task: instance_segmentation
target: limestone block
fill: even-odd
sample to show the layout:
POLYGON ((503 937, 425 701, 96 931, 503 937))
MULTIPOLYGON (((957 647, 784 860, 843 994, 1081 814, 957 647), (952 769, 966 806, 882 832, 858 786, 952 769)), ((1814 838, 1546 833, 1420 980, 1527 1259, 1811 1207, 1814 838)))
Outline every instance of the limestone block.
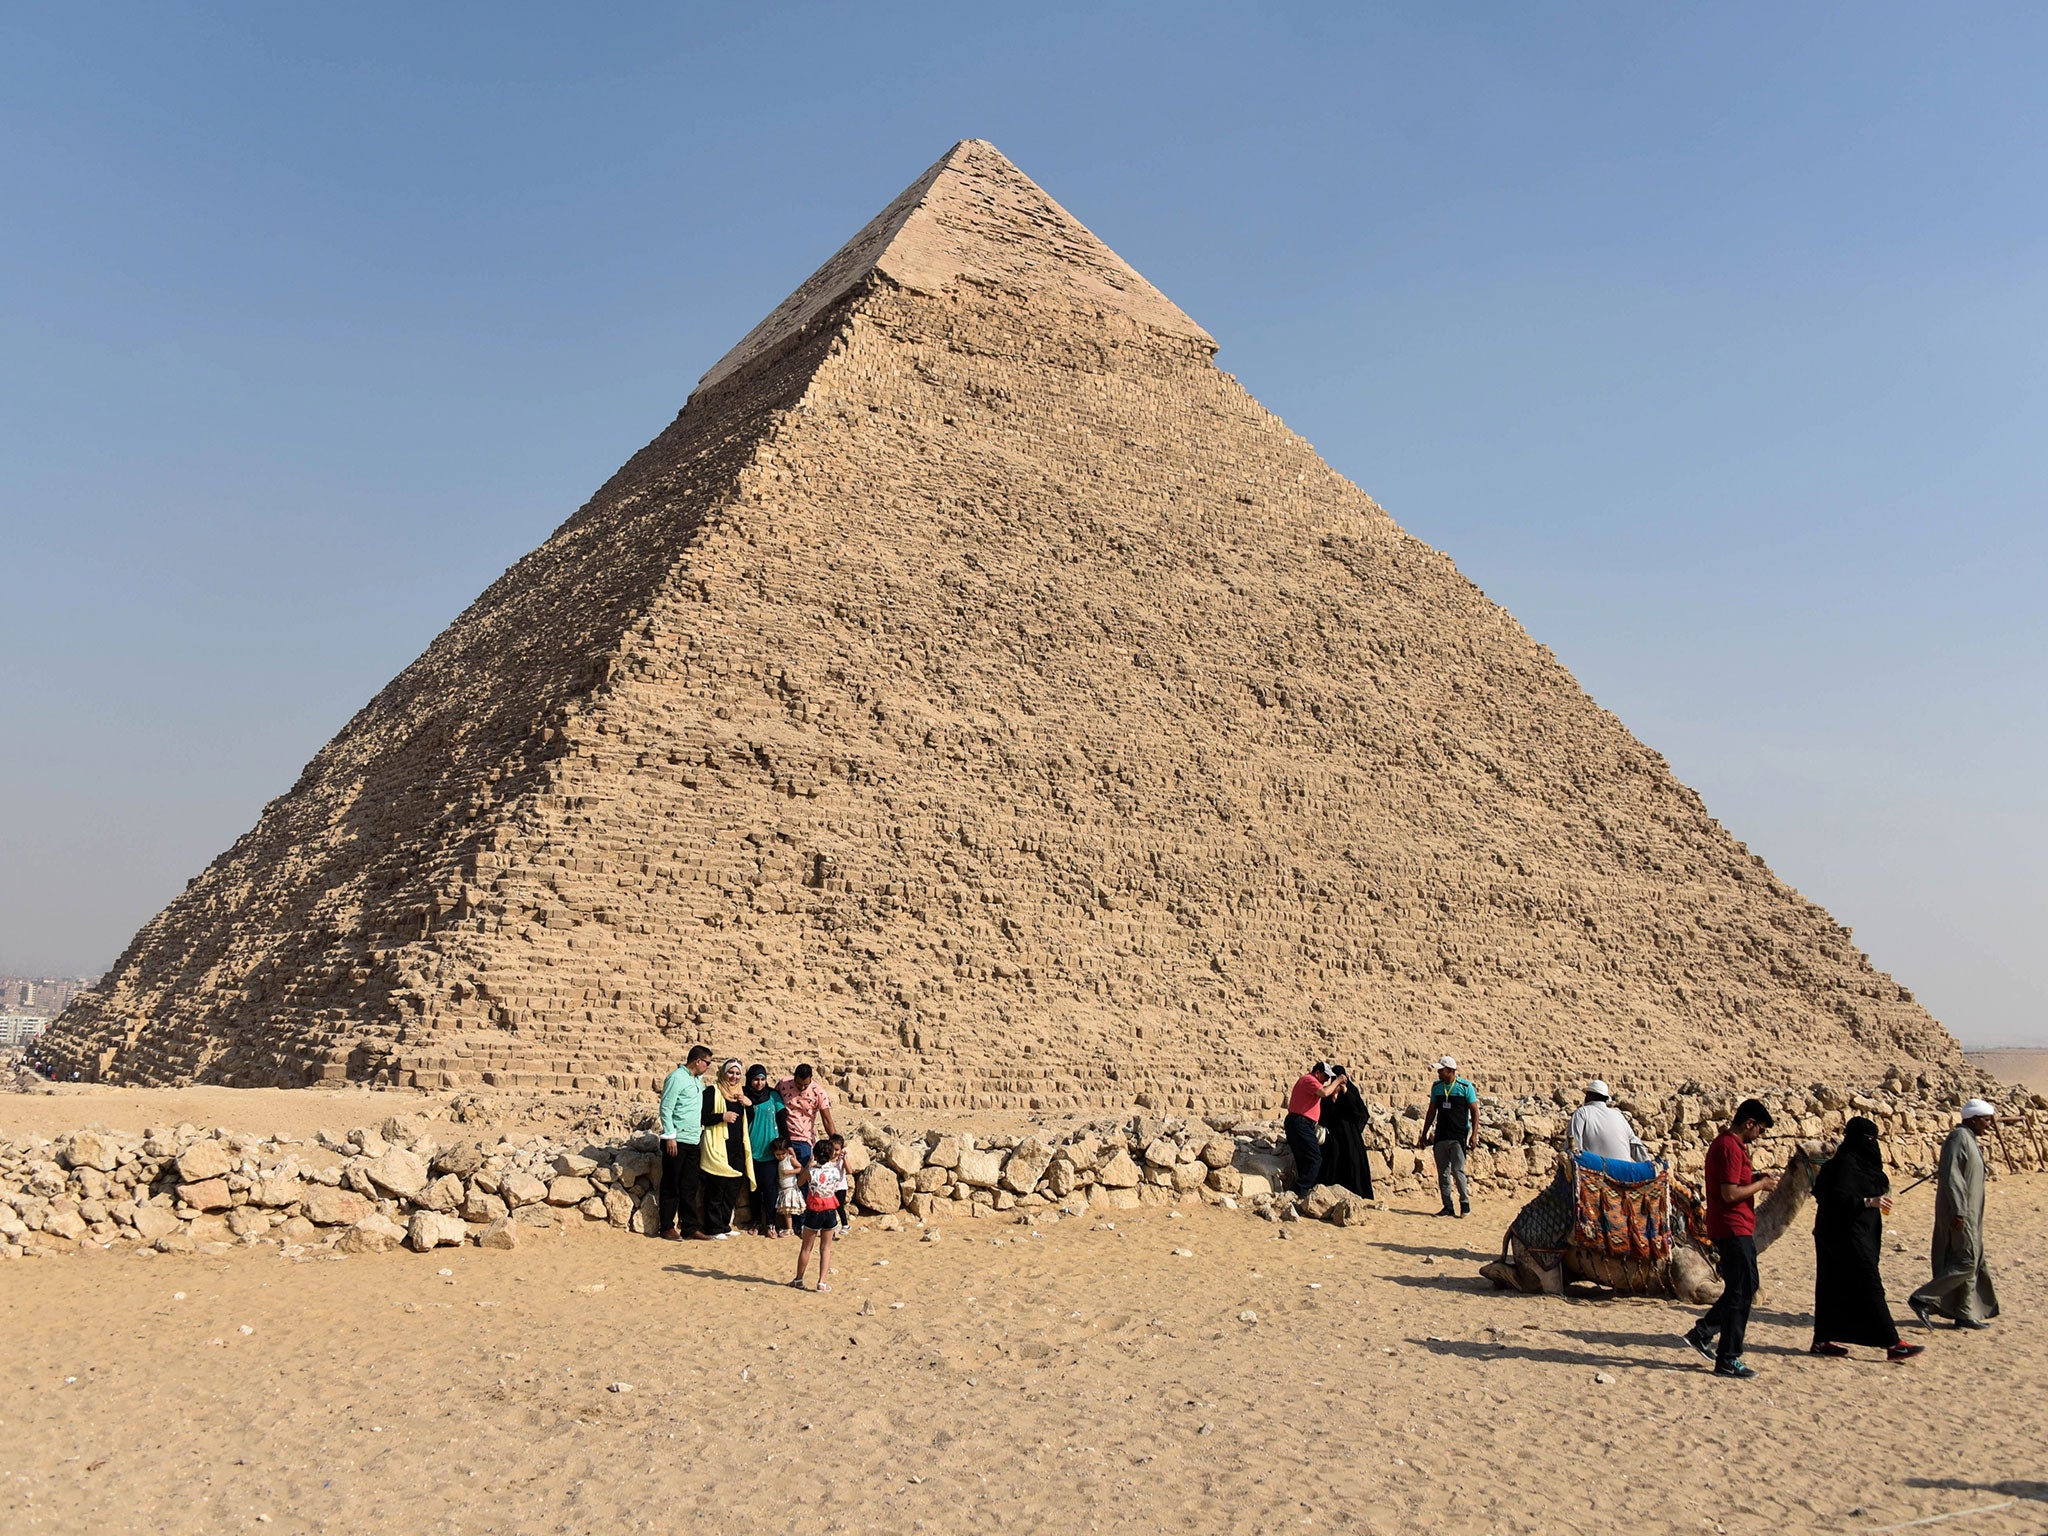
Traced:
POLYGON ((188 1206, 201 1211, 218 1211, 228 1209, 233 1203, 232 1194, 225 1178, 215 1178, 199 1182, 182 1184, 178 1191, 179 1199, 188 1206))
POLYGON ((549 1185, 533 1175, 521 1172, 507 1176, 500 1183, 499 1193, 513 1211, 548 1201, 549 1185))
POLYGON ((425 1189, 429 1179, 428 1164, 414 1152, 400 1147, 389 1147, 359 1165, 360 1172, 382 1193, 401 1198, 410 1198, 419 1194, 425 1189))
POLYGON ((994 1189, 1001 1178, 1004 1161, 1003 1155, 997 1151, 973 1148, 962 1148, 958 1155, 958 1176, 961 1182, 975 1189, 994 1189))
POLYGON ((110 1174, 118 1165, 118 1150, 112 1136, 89 1129, 75 1132, 58 1142, 58 1160, 64 1167, 76 1170, 87 1169, 110 1174))
POLYGON ((1004 1166, 1002 1180, 1004 1187, 1018 1194, 1028 1194, 1035 1188, 1052 1161, 1052 1150, 1035 1136, 1027 1136, 1021 1139, 1004 1166))
POLYGON ((1098 1184, 1111 1189, 1132 1189, 1140 1183, 1139 1169, 1126 1149, 1119 1147, 1095 1170, 1098 1184))
POLYGON ((406 1240, 407 1229, 375 1212, 361 1221, 345 1230, 335 1245, 338 1251, 351 1254, 365 1254, 386 1252, 406 1240))
POLYGON ((427 1210, 444 1213, 454 1213, 459 1210, 465 1197, 465 1191, 462 1179, 455 1174, 447 1174, 431 1181, 417 1197, 417 1204, 427 1210))
POLYGON ((190 1184, 224 1178, 232 1169, 232 1160, 226 1148, 219 1142, 208 1140, 195 1143, 176 1158, 177 1175, 181 1182, 190 1184))
POLYGON ((138 1239, 147 1243, 154 1243, 159 1239, 179 1229, 180 1223, 175 1214, 165 1207, 156 1205, 143 1205, 135 1208, 132 1219, 133 1226, 138 1239))
POLYGON ((304 1187, 296 1175, 289 1173, 275 1173, 259 1177, 250 1189, 250 1200, 252 1204, 272 1209, 279 1209, 291 1206, 300 1200, 304 1187))
POLYGON ((416 1252, 424 1252, 438 1246, 459 1246, 467 1239, 467 1225, 457 1217, 437 1211, 420 1210, 414 1212, 405 1231, 405 1243, 416 1252))
POLYGON ((1300 1204, 1300 1213, 1308 1219, 1323 1220, 1342 1227, 1363 1221, 1372 1208, 1364 1196, 1343 1186, 1321 1183, 1300 1204))
POLYGON ((890 1167, 877 1162, 861 1172, 856 1181, 855 1190, 856 1203, 863 1209, 880 1214, 899 1212, 902 1206, 901 1186, 897 1173, 890 1167))
POLYGON ((510 1213, 506 1203, 497 1195, 478 1189, 471 1189, 464 1197, 458 1212, 466 1222, 487 1223, 498 1219, 510 1213))
POLYGON ((545 1198, 548 1204, 558 1207, 576 1206, 594 1197, 595 1191, 593 1184, 587 1178, 565 1175, 554 1178, 547 1186, 545 1198))
POLYGON ((375 1207, 371 1201, 353 1190, 314 1187, 308 1190, 302 1209, 307 1219, 319 1226, 354 1226, 373 1213, 375 1207))
POLYGON ((431 1171, 438 1175, 453 1174, 465 1178, 481 1169, 484 1155, 474 1142, 459 1141, 438 1151, 431 1164, 431 1171))

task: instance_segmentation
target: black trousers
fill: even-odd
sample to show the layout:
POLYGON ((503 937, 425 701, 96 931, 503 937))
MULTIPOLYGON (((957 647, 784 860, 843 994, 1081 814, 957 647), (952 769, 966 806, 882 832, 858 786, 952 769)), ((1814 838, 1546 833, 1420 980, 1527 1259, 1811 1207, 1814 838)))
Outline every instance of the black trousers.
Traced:
POLYGON ((1306 1196, 1320 1181, 1322 1154, 1317 1123, 1304 1115, 1289 1113, 1284 1122, 1285 1135, 1294 1157, 1296 1171, 1295 1188, 1297 1193, 1306 1196))
POLYGON ((1753 1236, 1741 1235, 1715 1240, 1724 1291, 1697 1326, 1709 1330, 1718 1329, 1717 1363, 1725 1364, 1742 1357, 1751 1307, 1759 1285, 1757 1253, 1753 1236))
POLYGON ((663 1144, 659 1202, 661 1231, 679 1230, 685 1234, 700 1230, 700 1148, 696 1144, 677 1142, 675 1154, 671 1155, 663 1144))
POLYGON ((746 1178, 742 1175, 723 1176, 704 1173, 702 1180, 704 1212, 704 1230, 713 1236, 730 1231, 737 1201, 746 1188, 746 1178))

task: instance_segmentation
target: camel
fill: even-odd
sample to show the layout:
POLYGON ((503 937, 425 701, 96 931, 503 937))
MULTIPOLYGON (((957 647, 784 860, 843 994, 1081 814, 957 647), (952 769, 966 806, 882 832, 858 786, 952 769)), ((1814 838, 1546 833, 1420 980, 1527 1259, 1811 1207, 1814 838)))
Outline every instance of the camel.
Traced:
MULTIPOLYGON (((1480 1271, 1499 1288, 1534 1294, 1562 1295, 1568 1280, 1590 1281, 1621 1295, 1667 1295, 1689 1304, 1706 1304, 1717 1298, 1722 1285, 1704 1235, 1704 1201, 1674 1176, 1672 1183, 1671 1258, 1664 1262, 1608 1254, 1571 1243, 1569 1236, 1574 1184, 1570 1159, 1562 1159, 1554 1182, 1524 1208, 1503 1237, 1501 1256, 1480 1271), (1538 1231, 1566 1231, 1563 1247, 1542 1245, 1538 1231)), ((1816 1172, 1827 1159, 1819 1142, 1806 1142, 1793 1153, 1776 1188, 1757 1208, 1755 1240, 1760 1253, 1781 1237, 1810 1197, 1816 1172)))

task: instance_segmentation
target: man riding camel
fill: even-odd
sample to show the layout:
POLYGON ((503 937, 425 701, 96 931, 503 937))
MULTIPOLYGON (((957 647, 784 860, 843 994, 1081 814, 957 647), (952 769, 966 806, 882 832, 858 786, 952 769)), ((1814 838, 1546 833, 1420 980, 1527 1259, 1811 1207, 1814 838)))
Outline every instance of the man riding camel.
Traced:
POLYGON ((1611 1103, 1611 1091, 1604 1080, 1596 1079, 1586 1085, 1584 1105, 1572 1115, 1568 1128, 1569 1146, 1573 1155, 1587 1151, 1615 1162, 1649 1163, 1654 1160, 1649 1148, 1638 1137, 1625 1113, 1611 1103))

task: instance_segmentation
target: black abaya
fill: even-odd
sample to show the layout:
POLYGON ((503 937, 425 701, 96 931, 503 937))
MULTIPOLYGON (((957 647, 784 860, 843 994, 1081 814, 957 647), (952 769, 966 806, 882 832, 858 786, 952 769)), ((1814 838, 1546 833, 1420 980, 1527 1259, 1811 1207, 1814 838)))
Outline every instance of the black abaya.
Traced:
POLYGON ((1369 1198, 1373 1198, 1373 1185, 1364 1133, 1367 1123, 1366 1105, 1354 1084, 1348 1084, 1323 1105, 1322 1123, 1326 1132, 1320 1182, 1340 1185, 1369 1198))
POLYGON ((1901 1342, 1883 1290, 1879 1263, 1883 1223, 1881 1211, 1864 1203, 1890 1191, 1878 1149, 1875 1124, 1858 1116, 1847 1129, 1842 1144, 1817 1175, 1814 1186, 1816 1265, 1814 1333, 1815 1341, 1888 1348, 1901 1342))

